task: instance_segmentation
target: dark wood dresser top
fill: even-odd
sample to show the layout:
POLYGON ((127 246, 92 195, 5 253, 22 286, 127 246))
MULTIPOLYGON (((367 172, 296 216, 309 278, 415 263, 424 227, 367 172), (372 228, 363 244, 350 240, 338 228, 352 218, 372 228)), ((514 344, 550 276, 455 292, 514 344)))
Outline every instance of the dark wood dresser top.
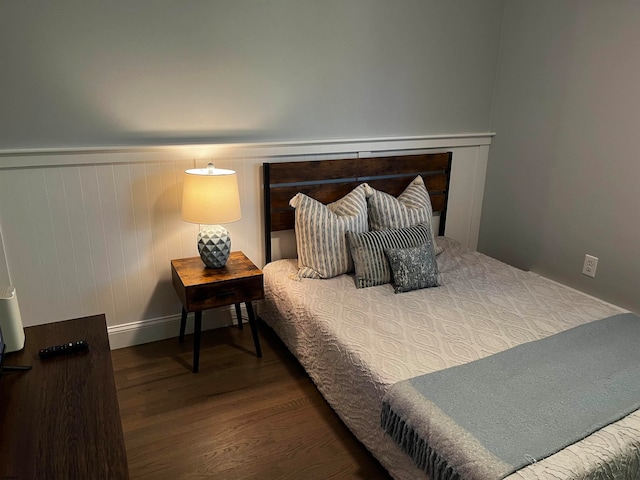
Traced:
POLYGON ((25 328, 26 341, 24 350, 8 354, 4 365, 33 365, 32 370, 23 372, 6 372, 0 376, 0 480, 61 479, 129 479, 127 462, 110 351, 104 314, 25 328), (82 339, 88 341, 89 351, 41 360, 37 352, 42 348, 82 339))

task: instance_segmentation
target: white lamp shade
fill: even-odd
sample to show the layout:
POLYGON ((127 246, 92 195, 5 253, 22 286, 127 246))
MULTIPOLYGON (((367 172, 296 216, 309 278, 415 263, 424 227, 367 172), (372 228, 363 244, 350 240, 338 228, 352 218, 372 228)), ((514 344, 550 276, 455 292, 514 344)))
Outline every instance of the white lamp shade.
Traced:
POLYGON ((236 171, 212 168, 194 169, 185 171, 183 189, 182 220, 192 223, 211 225, 234 222, 241 219, 241 212, 237 178, 236 171))

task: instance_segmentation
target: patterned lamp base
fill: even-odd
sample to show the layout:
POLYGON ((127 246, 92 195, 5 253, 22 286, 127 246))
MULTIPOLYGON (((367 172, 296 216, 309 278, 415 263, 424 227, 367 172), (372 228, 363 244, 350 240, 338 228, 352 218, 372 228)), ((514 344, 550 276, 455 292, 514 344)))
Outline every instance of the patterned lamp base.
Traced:
POLYGON ((203 226, 197 236, 198 250, 202 260, 208 268, 220 268, 225 265, 231 251, 231 240, 228 231, 223 227, 219 225, 214 225, 210 226, 203 226))

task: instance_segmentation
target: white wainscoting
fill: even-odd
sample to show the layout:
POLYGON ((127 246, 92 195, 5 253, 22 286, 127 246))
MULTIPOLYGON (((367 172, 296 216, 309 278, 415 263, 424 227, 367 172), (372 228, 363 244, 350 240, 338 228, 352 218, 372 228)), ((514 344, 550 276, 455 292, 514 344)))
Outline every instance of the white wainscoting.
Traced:
MULTIPOLYGON (((101 313, 106 314, 112 349, 177 336, 180 306, 171 284, 170 259, 197 255, 195 240, 198 228, 179 219, 183 170, 214 161, 217 167, 234 169, 238 172, 243 220, 227 226, 233 238, 233 250, 243 250, 259 267, 263 265, 261 164, 266 161, 331 159, 418 153, 430 151, 453 151, 453 162, 446 234, 471 248, 476 249, 489 146, 492 133, 245 145, 212 145, 52 150, 0 151, 0 285, 10 284, 16 288, 24 326, 34 325, 101 313)), ((232 320, 231 310, 220 309, 206 312, 203 319, 208 328, 229 325, 232 320)))

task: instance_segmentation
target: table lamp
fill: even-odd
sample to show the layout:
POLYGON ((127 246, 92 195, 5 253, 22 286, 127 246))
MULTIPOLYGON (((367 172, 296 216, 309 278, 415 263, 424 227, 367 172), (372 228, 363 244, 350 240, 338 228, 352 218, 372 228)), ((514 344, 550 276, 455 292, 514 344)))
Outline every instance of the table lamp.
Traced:
POLYGON ((202 260, 207 267, 214 268, 220 268, 225 265, 231 251, 231 241, 228 230, 218 224, 225 223, 231 223, 241 219, 241 212, 236 171, 215 168, 213 164, 209 163, 207 168, 186 170, 184 178, 182 209, 182 219, 187 222, 201 224, 201 229, 197 237, 198 250, 202 260))

